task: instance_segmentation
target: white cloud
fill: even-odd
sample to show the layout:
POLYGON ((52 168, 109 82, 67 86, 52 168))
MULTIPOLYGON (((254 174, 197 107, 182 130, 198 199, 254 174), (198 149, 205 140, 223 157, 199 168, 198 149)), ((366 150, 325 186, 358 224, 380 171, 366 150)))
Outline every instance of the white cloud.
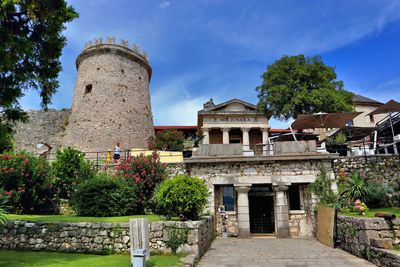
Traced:
POLYGON ((202 109, 202 104, 208 99, 200 95, 193 96, 189 91, 189 86, 202 77, 191 73, 190 75, 183 75, 178 78, 172 79, 168 82, 159 86, 157 91, 153 93, 151 97, 152 105, 152 109, 155 125, 197 125, 197 111, 202 109))
POLYGON ((165 9, 169 7, 171 4, 171 2, 169 1, 162 1, 159 5, 159 6, 161 9, 165 9))

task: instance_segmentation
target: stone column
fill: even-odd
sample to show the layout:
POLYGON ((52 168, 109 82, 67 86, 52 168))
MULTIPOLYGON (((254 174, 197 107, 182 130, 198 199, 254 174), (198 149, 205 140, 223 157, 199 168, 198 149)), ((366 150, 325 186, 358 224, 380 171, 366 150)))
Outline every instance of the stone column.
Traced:
POLYGON ((273 187, 273 188, 275 192, 275 207, 276 229, 276 234, 278 238, 288 238, 289 236, 289 210, 287 196, 288 186, 286 185, 277 185, 273 187))
POLYGON ((221 128, 223 135, 223 144, 229 144, 229 134, 230 128, 221 128))
POLYGON ((250 145, 249 134, 250 128, 241 128, 242 133, 243 147, 243 151, 249 151, 250 149, 250 145))
POLYGON ((210 129, 206 127, 202 127, 203 135, 204 135, 203 144, 210 144, 210 142, 209 133, 210 129))
POLYGON ((261 128, 262 134, 263 153, 263 156, 269 155, 270 153, 270 149, 268 139, 268 128, 261 128))
POLYGON ((235 189, 238 193, 237 200, 238 225, 238 233, 239 237, 244 238, 246 238, 250 236, 250 226, 249 209, 249 205, 248 192, 249 192, 251 188, 251 184, 235 184, 235 189))

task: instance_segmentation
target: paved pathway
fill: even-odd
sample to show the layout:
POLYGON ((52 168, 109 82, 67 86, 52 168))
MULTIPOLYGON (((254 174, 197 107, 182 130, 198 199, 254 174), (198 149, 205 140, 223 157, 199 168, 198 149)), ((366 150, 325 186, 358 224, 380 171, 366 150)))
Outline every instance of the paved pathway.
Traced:
POLYGON ((287 239, 265 238, 238 239, 233 238, 227 239, 216 239, 213 243, 211 247, 201 259, 198 266, 203 267, 227 267, 244 266, 242 267, 269 266, 300 267, 322 267, 335 266, 339 267, 350 266, 375 266, 375 265, 350 254, 342 250, 330 248, 312 239, 287 239))

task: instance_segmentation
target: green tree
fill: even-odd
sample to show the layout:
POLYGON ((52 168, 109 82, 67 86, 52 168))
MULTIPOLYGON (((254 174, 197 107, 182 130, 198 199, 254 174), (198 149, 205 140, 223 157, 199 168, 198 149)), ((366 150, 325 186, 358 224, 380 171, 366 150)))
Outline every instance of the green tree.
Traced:
POLYGON ((268 66, 262 77, 263 81, 261 85, 256 88, 259 100, 259 108, 263 110, 268 118, 273 117, 286 120, 296 117, 301 114, 311 114, 319 112, 345 112, 353 110, 352 100, 353 94, 345 90, 342 81, 338 80, 334 68, 329 66, 325 65, 320 56, 306 57, 303 54, 295 56, 285 56, 268 66))
POLYGON ((10 134, 13 124, 17 121, 27 121, 27 115, 21 108, 19 104, 19 98, 23 96, 25 91, 31 89, 37 90, 41 98, 41 106, 46 109, 51 102, 51 98, 58 86, 57 76, 61 69, 59 58, 66 43, 66 39, 61 33, 65 28, 64 24, 78 17, 74 9, 63 0, 1 0, 0 6, 0 124, 7 128, 10 134))
POLYGON ((4 151, 9 151, 13 150, 14 144, 14 142, 12 136, 8 130, 5 126, 0 124, 0 154, 6 152, 4 151))

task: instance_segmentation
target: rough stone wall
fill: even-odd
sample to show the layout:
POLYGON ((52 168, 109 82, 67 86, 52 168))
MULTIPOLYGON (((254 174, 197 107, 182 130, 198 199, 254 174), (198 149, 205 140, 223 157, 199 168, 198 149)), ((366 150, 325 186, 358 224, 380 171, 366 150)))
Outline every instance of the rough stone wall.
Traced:
MULTIPOLYGON (((215 186, 215 207, 214 211, 215 215, 215 223, 216 235, 218 236, 222 236, 222 219, 218 211, 218 207, 223 204, 222 202, 221 195, 222 197, 221 187, 217 186, 215 186)), ((229 237, 237 237, 238 235, 238 217, 236 211, 226 211, 226 214, 228 217, 226 221, 226 226, 225 226, 229 237)))
POLYGON ((374 155, 370 156, 365 157, 361 156, 349 157, 342 157, 342 158, 333 160, 333 168, 336 178, 340 179, 344 177, 350 177, 352 173, 363 170, 365 173, 366 177, 377 183, 383 183, 387 184, 393 181, 400 180, 400 157, 395 155, 374 155))
POLYGON ((353 121, 354 126, 365 127, 374 127, 376 123, 383 119, 388 115, 386 114, 379 114, 373 115, 373 121, 370 120, 370 116, 368 116, 369 113, 373 111, 378 107, 376 106, 356 105, 355 106, 355 110, 358 112, 363 112, 363 113, 354 118, 353 121))
MULTIPOLYGON (((96 254, 129 252, 130 243, 129 228, 128 223, 92 223, 40 222, 8 221, 5 226, 0 232, 0 248, 7 249, 39 250, 69 252, 79 252, 96 254)), ((149 222, 149 245, 151 251, 159 251, 165 253, 170 253, 170 249, 166 248, 164 241, 168 239, 167 226, 190 229, 188 236, 188 243, 181 247, 180 251, 201 256, 205 253, 214 238, 214 222, 212 217, 207 217, 199 221, 177 222, 149 222)))
POLYGON ((167 172, 169 176, 169 177, 173 177, 177 175, 187 174, 187 170, 185 164, 183 163, 167 163, 166 166, 167 172))
POLYGON ((63 141, 63 146, 69 146, 77 148, 83 151, 106 151, 113 148, 118 141, 122 150, 134 148, 147 148, 147 141, 150 136, 154 136, 153 123, 150 102, 149 85, 151 70, 147 62, 137 53, 127 48, 117 45, 104 44, 86 48, 77 59, 78 74, 74 92, 72 111, 63 141))
POLYGON ((359 218, 344 216, 338 216, 337 223, 337 239, 339 247, 361 258, 364 258, 372 262, 378 266, 400 266, 400 253, 393 250, 393 245, 400 243, 400 219, 396 219, 390 222, 387 221, 382 218, 359 218))
POLYGON ((68 123, 70 113, 69 109, 58 110, 50 109, 47 111, 40 110, 32 111, 28 111, 29 121, 26 123, 18 122, 15 128, 15 132, 14 137, 16 146, 16 150, 24 150, 38 154, 48 150, 46 147, 38 148, 35 146, 39 143, 46 143, 53 147, 52 152, 56 152, 57 149, 60 148, 64 131, 68 123))
POLYGON ((233 184, 237 184, 241 183, 248 184, 262 184, 297 183, 309 183, 313 182, 320 171, 320 165, 324 166, 329 176, 334 177, 330 160, 305 160, 281 161, 272 159, 261 161, 233 161, 233 162, 221 160, 220 162, 210 162, 186 163, 190 175, 199 177, 205 180, 208 186, 210 194, 208 212, 214 212, 215 203, 214 202, 214 185, 233 184))

